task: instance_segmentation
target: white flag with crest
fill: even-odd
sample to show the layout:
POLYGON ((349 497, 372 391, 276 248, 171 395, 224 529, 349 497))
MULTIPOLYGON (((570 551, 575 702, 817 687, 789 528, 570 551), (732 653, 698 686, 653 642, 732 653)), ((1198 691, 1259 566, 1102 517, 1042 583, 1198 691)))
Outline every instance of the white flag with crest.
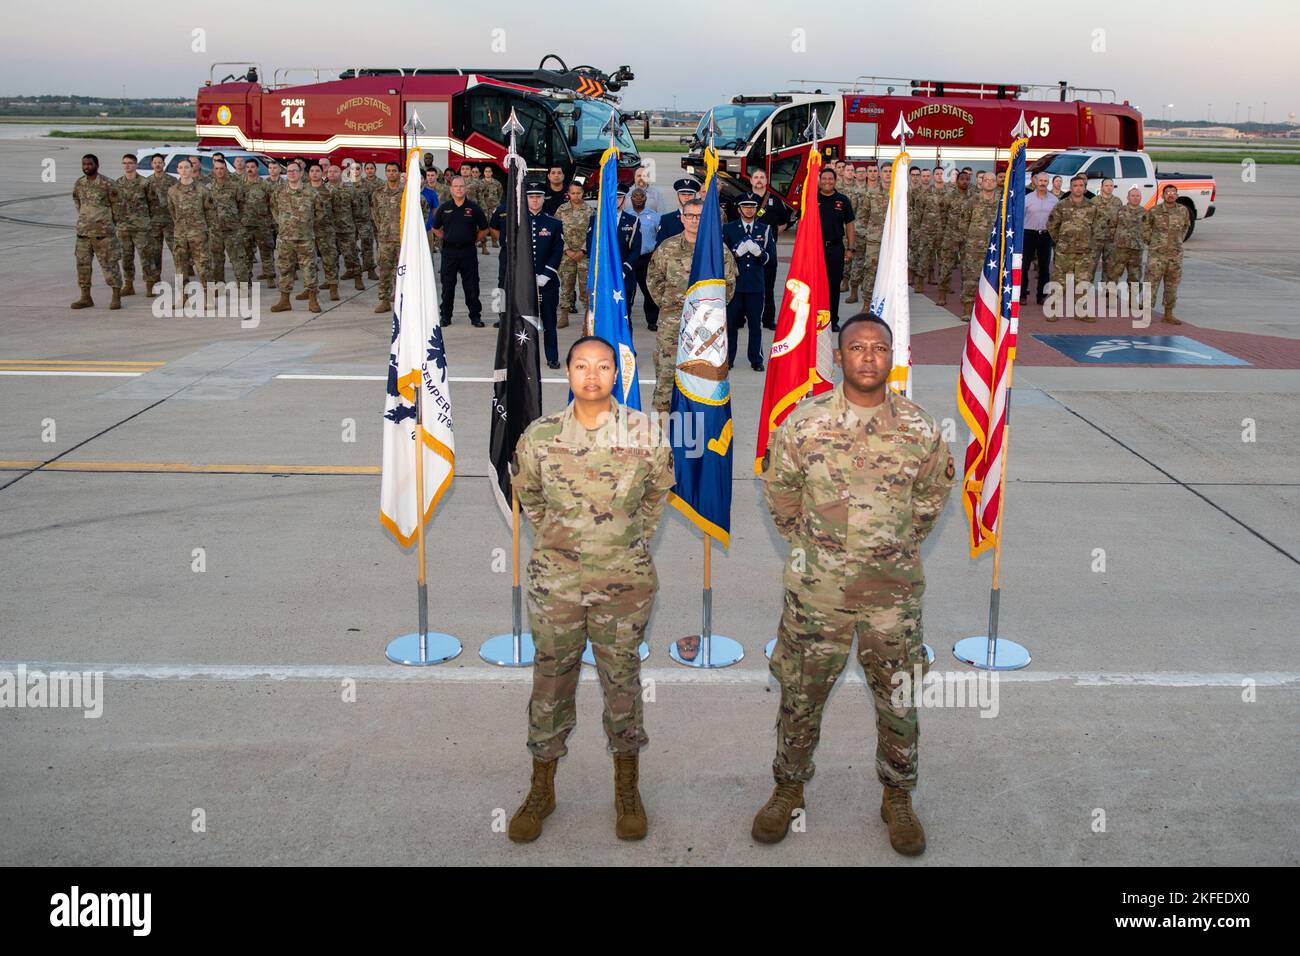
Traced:
POLYGON ((447 360, 439 318, 438 296, 421 207, 420 150, 409 150, 403 203, 400 250, 394 279, 393 320, 383 432, 380 521, 404 548, 415 542, 419 523, 428 521, 445 491, 450 487, 454 472, 454 435, 447 360), (416 448, 422 453, 423 501, 417 503, 416 448), (417 426, 416 394, 421 404, 422 425, 417 426))
MULTIPOLYGON (((890 191, 877 268, 869 312, 887 322, 892 331, 893 347, 893 365, 888 380, 889 387, 910 398, 912 393, 911 374, 909 286, 908 265, 908 180, 910 156, 901 150, 893 164, 890 191)), ((894 132, 897 137, 902 131, 911 134, 900 114, 900 128, 894 132)))

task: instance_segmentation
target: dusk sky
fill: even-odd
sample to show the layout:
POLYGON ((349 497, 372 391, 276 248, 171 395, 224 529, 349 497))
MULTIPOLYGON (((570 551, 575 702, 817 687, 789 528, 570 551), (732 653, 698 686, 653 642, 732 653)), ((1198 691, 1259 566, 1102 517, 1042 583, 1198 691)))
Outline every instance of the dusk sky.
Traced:
POLYGON ((192 96, 215 60, 258 60, 266 70, 294 66, 532 67, 547 52, 606 70, 628 63, 637 76, 621 100, 626 109, 672 106, 701 109, 739 93, 786 89, 794 79, 821 79, 826 90, 864 74, 913 78, 1044 83, 1065 79, 1080 87, 1109 87, 1153 118, 1206 119, 1246 119, 1282 121, 1300 111, 1300 77, 1294 44, 1300 33, 1300 4, 1275 0, 1148 2, 1097 0, 1084 4, 917 3, 873 5, 865 15, 858 4, 796 3, 770 0, 722 5, 679 3, 577 5, 547 22, 538 16, 541 3, 504 0, 488 5, 382 0, 354 3, 279 4, 233 0, 215 4, 117 4, 75 1, 56 5, 24 4, 7 9, 0 49, 0 95, 67 93, 115 96, 192 96), (192 51, 194 29, 206 30, 206 51, 192 51))

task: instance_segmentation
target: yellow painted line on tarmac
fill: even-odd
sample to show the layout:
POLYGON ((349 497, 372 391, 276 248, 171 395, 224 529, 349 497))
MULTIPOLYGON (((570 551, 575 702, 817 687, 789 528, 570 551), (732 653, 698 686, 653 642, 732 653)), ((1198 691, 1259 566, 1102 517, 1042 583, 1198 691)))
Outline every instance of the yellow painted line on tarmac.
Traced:
POLYGON ((161 361, 119 360, 78 360, 74 359, 62 360, 8 359, 0 358, 0 366, 63 367, 158 367, 167 363, 161 361))
POLYGON ((281 474, 304 475, 380 475, 380 466, 351 466, 296 464, 197 464, 170 462, 70 461, 54 461, 47 464, 37 460, 0 460, 0 471, 31 470, 71 472, 210 474, 281 474))

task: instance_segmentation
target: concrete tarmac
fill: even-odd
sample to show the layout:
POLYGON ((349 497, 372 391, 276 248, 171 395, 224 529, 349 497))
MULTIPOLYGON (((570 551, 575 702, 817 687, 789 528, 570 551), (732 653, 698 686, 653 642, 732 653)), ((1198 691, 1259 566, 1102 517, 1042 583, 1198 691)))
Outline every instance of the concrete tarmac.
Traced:
MULTIPOLYGON (((735 425, 732 548, 713 552, 715 631, 742 642, 746 659, 730 669, 702 673, 672 663, 668 644, 699 629, 702 546, 698 532, 670 508, 653 546, 662 585, 650 625, 643 788, 651 834, 639 845, 613 838, 612 778, 593 673, 581 685, 578 726, 557 776, 559 806, 537 844, 515 847, 502 830, 528 786, 524 709, 531 675, 481 663, 478 645, 510 627, 509 529, 490 495, 487 440, 494 329, 471 329, 460 299, 446 336, 456 428, 457 478, 429 527, 431 623, 465 643, 456 661, 416 671, 385 662, 385 642, 415 628, 415 557, 394 544, 377 522, 380 425, 390 328, 370 281, 320 313, 263 311, 254 329, 232 318, 156 318, 141 295, 116 312, 96 266, 93 310, 75 311, 71 190, 83 151, 97 152, 114 175, 118 143, 0 138, 0 579, 0 681, 22 668, 103 672, 102 717, 78 709, 0 706, 0 864, 269 864, 608 865, 1296 864, 1300 859, 1297 722, 1300 717, 1300 409, 1298 369, 1017 365, 1002 571, 1001 633, 1031 649, 1033 665, 998 682, 995 707, 923 707, 918 807, 930 847, 917 861, 894 855, 879 817, 872 707, 854 662, 829 703, 804 829, 774 848, 752 843, 749 822, 770 792, 777 694, 762 652, 780 617, 783 550, 751 471, 763 377, 741 364, 732 375, 735 425)), ((1294 305, 1300 290, 1300 168, 1258 166, 1256 182, 1241 182, 1239 167, 1195 166, 1218 177, 1218 212, 1188 242, 1178 315, 1194 327, 1300 340, 1294 305)), ((986 630, 992 559, 968 560, 965 518, 955 493, 926 547, 925 634, 940 673, 970 674, 950 653, 954 640, 986 630)), ((949 427, 958 460, 967 439, 955 406, 957 357, 915 369, 915 398, 949 427)), ((911 297, 915 335, 957 324, 925 296, 911 297)), ((638 305, 632 320, 647 382, 651 342, 638 305)), ((544 409, 557 410, 566 397, 560 373, 548 373, 544 409)), ((479 257, 486 303, 497 259, 479 257)), ((562 352, 579 333, 577 318, 560 336, 562 352)))

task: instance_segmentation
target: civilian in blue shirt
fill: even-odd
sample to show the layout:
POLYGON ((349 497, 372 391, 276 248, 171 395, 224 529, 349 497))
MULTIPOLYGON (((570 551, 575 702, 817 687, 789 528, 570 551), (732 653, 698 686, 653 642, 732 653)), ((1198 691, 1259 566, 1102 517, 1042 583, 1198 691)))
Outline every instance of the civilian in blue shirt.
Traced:
MULTIPOLYGON (((659 311, 658 307, 649 294, 646 283, 647 272, 650 260, 657 243, 657 235, 661 217, 659 213, 648 206, 648 197, 646 191, 636 187, 630 192, 631 214, 638 219, 640 241, 633 267, 636 286, 640 288, 643 298, 643 307, 648 330, 656 331, 659 311)), ((629 289, 629 302, 631 304, 633 289, 629 289)), ((629 304, 629 320, 631 316, 631 309, 629 304)))
POLYGON ((438 171, 436 167, 430 166, 424 172, 424 184, 421 190, 421 195, 425 201, 425 220, 424 224, 429 241, 431 255, 439 250, 440 245, 439 240, 433 230, 432 220, 439 201, 435 185, 437 181, 438 171))

